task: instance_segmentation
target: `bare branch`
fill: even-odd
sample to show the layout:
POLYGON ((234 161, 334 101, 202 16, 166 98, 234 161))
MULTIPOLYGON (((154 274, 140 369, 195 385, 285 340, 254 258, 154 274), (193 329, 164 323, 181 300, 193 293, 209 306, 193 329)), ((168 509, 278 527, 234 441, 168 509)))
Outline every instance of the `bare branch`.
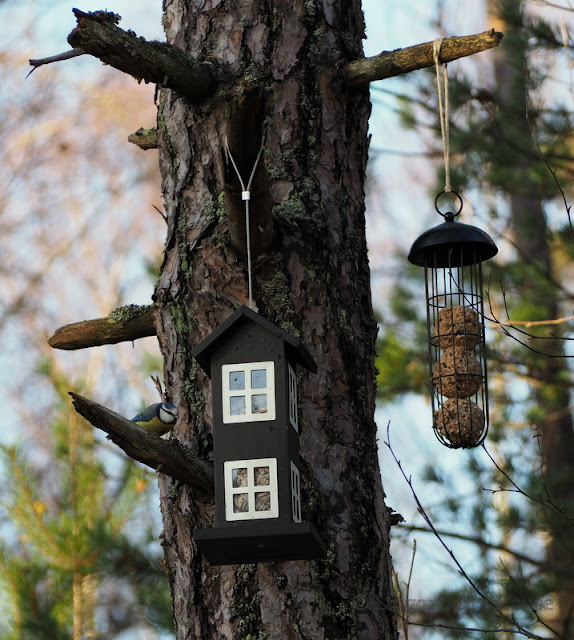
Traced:
MULTIPOLYGON (((434 65, 433 50, 433 42, 429 42, 391 51, 384 51, 379 55, 350 62, 345 69, 345 84, 350 87, 364 85, 374 81, 396 76, 434 65)), ((479 34, 459 37, 455 36, 446 39, 442 42, 440 54, 440 61, 445 63, 498 46, 504 34, 491 30, 479 34)))
MULTIPOLYGON (((436 529, 436 533, 442 536, 464 541, 469 542, 478 546, 483 549, 494 551, 498 551, 512 556, 518 560, 527 563, 544 570, 560 573, 561 569, 560 567, 551 566, 548 562, 537 560, 514 550, 506 546, 498 544, 490 543, 480 537, 462 534, 450 531, 436 529)), ((411 532, 435 533, 434 531, 427 527, 422 526, 401 524, 398 528, 411 532)), ((569 570, 563 570, 564 575, 570 575, 573 573, 569 570)))
POLYGON ((114 310, 108 317, 84 321, 63 326, 58 329, 48 340, 48 344, 54 348, 66 350, 74 350, 109 344, 133 341, 140 338, 156 335, 153 306, 146 306, 128 305, 114 310))
POLYGON ((70 391, 76 411, 95 427, 104 431, 109 434, 111 440, 121 448, 130 457, 177 480, 184 482, 205 495, 214 495, 214 477, 212 464, 194 456, 174 439, 166 440, 157 435, 149 433, 124 417, 90 400, 70 391))
POLYGON ((527 328, 535 326, 557 325, 574 320, 574 316, 565 317, 549 320, 527 321, 516 321, 516 320, 505 322, 500 321, 496 320, 491 320, 492 324, 496 325, 511 326, 521 325, 527 328))
POLYGON ((87 53, 80 48, 76 48, 65 52, 48 57, 39 59, 30 59, 29 64, 34 68, 28 73, 27 78, 37 68, 41 66, 55 62, 62 61, 81 56, 87 53))
POLYGON ((544 481, 544 490, 546 497, 539 496, 535 496, 521 488, 495 460, 483 443, 482 447, 485 452, 497 470, 510 484, 514 488, 508 489, 501 487, 497 489, 491 489, 483 487, 483 490, 493 493, 504 492, 520 494, 535 503, 550 510, 556 515, 567 521, 570 525, 574 525, 574 518, 566 513, 562 507, 555 504, 551 498, 547 490, 544 481))

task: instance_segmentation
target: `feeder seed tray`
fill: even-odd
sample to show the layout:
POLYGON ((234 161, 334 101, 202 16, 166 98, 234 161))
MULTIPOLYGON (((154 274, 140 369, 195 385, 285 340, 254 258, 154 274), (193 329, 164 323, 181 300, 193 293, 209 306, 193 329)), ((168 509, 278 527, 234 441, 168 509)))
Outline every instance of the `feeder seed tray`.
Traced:
POLYGON ((449 399, 444 404, 442 408, 434 413, 434 426, 443 437, 455 447, 472 447, 480 442, 485 424, 485 415, 481 408, 475 403, 467 399, 449 399))
POLYGON ((438 314, 438 318, 433 328, 432 343, 443 348, 458 346, 464 347, 467 349, 473 349, 479 342, 481 333, 478 315, 472 308, 461 305, 443 308, 438 314))

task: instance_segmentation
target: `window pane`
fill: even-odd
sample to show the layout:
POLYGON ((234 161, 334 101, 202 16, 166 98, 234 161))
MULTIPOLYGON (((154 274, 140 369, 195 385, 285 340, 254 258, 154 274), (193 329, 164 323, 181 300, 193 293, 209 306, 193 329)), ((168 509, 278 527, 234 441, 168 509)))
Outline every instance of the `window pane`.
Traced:
POLYGON ((267 398, 267 394, 261 394, 257 395, 252 395, 252 413, 256 413, 260 414, 263 413, 267 413, 268 409, 267 398))
POLYGON ((233 371, 229 373, 229 390, 245 390, 245 371, 233 371))
POLYGON ((230 398, 230 415, 245 415, 246 411, 246 402, 244 396, 236 396, 230 398))
POLYGON ((255 511, 271 511, 271 496, 270 492, 259 492, 255 494, 255 511))
POLYGON ((233 512, 238 513, 249 512, 249 507, 248 494, 244 493, 238 494, 233 494, 233 512))
POLYGON ((234 468, 232 471, 232 485, 234 488, 241 487, 246 487, 248 483, 247 468, 234 468))
POLYGON ((266 369, 260 370, 252 370, 251 375, 251 389, 263 389, 267 387, 267 380, 266 369))
POLYGON ((254 484, 257 486, 266 486, 270 484, 270 480, 269 467, 265 466, 266 467, 254 467, 254 484))

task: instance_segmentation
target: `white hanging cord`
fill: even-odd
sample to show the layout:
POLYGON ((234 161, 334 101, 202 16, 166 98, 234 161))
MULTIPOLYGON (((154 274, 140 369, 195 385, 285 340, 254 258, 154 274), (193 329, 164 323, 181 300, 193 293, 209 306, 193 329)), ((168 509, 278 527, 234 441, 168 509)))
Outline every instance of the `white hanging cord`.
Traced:
POLYGON ((450 180, 450 155, 449 132, 449 109, 448 78, 447 63, 443 63, 443 81, 441 86, 441 76, 439 68, 441 64, 439 59, 441 46, 444 38, 439 38, 433 41, 433 54, 436 71, 437 87, 439 107, 439 115, 445 167, 445 186, 444 191, 448 193, 452 192, 450 180))
POLYGON ((250 189, 264 146, 265 139, 263 136, 260 149, 256 158, 247 186, 245 185, 228 145, 227 138, 224 139, 225 151, 235 171, 241 185, 242 191, 242 199, 245 203, 246 227, 247 261, 248 263, 248 284, 249 308, 253 310, 252 289, 251 249, 250 242, 250 213, 249 209, 250 195, 250 189))

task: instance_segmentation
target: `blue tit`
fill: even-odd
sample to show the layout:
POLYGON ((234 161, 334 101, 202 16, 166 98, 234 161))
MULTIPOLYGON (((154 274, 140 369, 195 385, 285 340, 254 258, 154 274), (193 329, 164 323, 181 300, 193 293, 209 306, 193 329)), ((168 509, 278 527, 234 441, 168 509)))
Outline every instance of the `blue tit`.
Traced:
POLYGON ((171 430, 178 416, 177 408, 172 404, 168 402, 161 402, 149 406, 130 420, 136 423, 136 424, 147 431, 161 436, 171 430))

